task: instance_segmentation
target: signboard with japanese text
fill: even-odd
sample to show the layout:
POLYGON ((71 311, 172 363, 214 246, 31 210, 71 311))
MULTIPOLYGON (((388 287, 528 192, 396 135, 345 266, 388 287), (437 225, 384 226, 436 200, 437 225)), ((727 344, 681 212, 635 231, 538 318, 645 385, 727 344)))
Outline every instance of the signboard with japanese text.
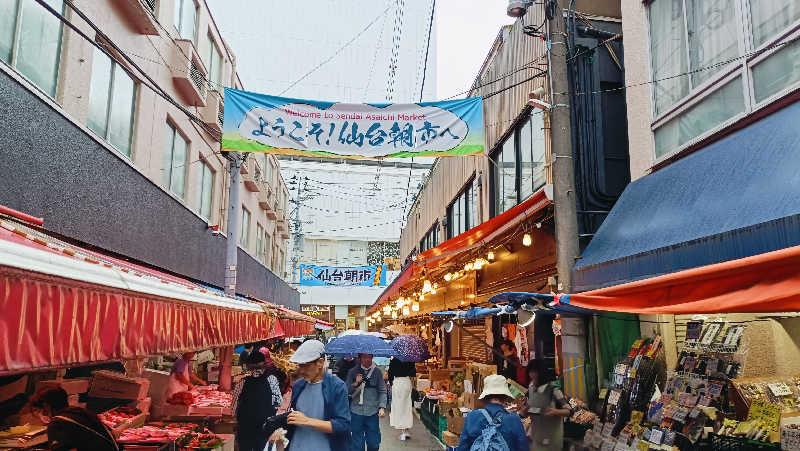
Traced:
POLYGON ((381 265, 346 267, 320 266, 300 264, 300 271, 301 275, 300 282, 300 286, 386 286, 386 265, 381 265))
POLYGON ((409 104, 349 104, 285 98, 225 88, 224 119, 221 148, 227 151, 252 152, 337 158, 378 159, 388 157, 398 158, 420 156, 464 156, 484 153, 482 98, 478 97, 446 101, 409 104))

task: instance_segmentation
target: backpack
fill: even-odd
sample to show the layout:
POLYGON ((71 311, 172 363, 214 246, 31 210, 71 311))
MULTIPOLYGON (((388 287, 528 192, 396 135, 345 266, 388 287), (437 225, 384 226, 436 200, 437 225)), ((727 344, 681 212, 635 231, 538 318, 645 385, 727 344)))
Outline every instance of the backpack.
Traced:
POLYGON ((511 451, 505 439, 501 434, 499 430, 502 421, 501 417, 507 412, 502 411, 498 413, 494 419, 490 416, 486 409, 478 410, 484 415, 488 423, 486 428, 484 428, 480 436, 475 440, 470 448, 470 451, 511 451))

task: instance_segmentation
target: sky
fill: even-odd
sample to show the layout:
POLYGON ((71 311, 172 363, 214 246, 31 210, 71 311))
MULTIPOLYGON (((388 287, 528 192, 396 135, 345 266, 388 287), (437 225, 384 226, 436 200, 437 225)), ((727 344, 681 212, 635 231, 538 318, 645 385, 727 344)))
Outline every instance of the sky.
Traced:
MULTIPOLYGON (((513 19, 506 15, 507 0, 436 0, 437 48, 437 94, 439 99, 444 99, 469 89, 473 82, 502 25, 513 23, 513 19)), ((405 0, 411 2, 420 0, 405 0)))
MULTIPOLYGON (((358 103, 363 102, 385 102, 406 103, 444 99, 469 89, 502 25, 513 22, 506 14, 507 0, 435 0, 436 8, 429 47, 428 40, 432 0, 404 0, 404 7, 396 8, 403 0, 315 0, 304 2, 281 0, 206 0, 222 35, 237 57, 237 69, 245 89, 262 93, 304 99, 358 103), (397 63, 395 78, 389 76, 394 53, 397 63), (423 70, 427 52, 428 64, 423 83, 423 70)), ((319 191, 304 213, 304 232, 312 236, 329 235, 339 237, 395 240, 399 238, 404 214, 425 177, 425 171, 413 171, 409 182, 409 171, 374 167, 348 168, 347 177, 339 170, 327 172, 325 163, 284 162, 281 170, 286 180, 298 173, 314 174, 319 191), (398 198, 402 200, 402 208, 397 209, 398 198), (380 189, 370 192, 371 185, 380 189)), ((415 163, 433 163, 433 158, 414 158, 415 163)))

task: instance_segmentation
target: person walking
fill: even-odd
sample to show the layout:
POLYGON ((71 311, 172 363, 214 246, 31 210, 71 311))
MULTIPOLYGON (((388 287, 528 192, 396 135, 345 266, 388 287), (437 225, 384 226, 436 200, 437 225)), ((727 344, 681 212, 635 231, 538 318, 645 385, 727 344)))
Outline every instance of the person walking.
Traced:
MULTIPOLYGON (((294 383, 290 404, 292 411, 287 415, 289 447, 288 451, 347 451, 351 439, 351 416, 348 401, 348 392, 344 382, 337 377, 326 373, 325 365, 325 351, 324 344, 317 340, 306 340, 292 355, 290 362, 297 364, 300 378, 294 383)), ((269 438, 269 442, 276 442, 283 438, 280 432, 275 432, 269 438)))
POLYGON ((528 451, 528 440, 520 417, 515 413, 509 413, 502 404, 515 400, 509 389, 506 378, 501 375, 488 375, 484 380, 484 387, 479 399, 485 402, 484 408, 471 411, 467 416, 460 437, 457 451, 469 451, 473 449, 473 445, 478 445, 478 449, 502 449, 502 447, 493 446, 500 440, 504 441, 509 451, 528 451), (495 430, 483 432, 493 426, 495 430))
POLYGON ((401 431, 399 438, 402 442, 410 438, 409 430, 413 427, 413 405, 411 397, 412 389, 416 373, 416 368, 414 362, 403 362, 398 357, 393 357, 390 362, 388 372, 388 377, 391 388, 390 426, 401 431))
POLYGON ((68 399, 66 391, 61 388, 49 388, 41 391, 35 395, 31 402, 32 410, 47 427, 47 433, 50 450, 59 451, 116 451, 120 449, 109 430, 100 420, 97 415, 84 408, 68 406, 68 399))
POLYGON ((336 361, 334 365, 334 374, 344 381, 346 381, 347 376, 350 370, 355 367, 356 363, 356 359, 350 356, 343 356, 336 361))
POLYGON ((239 451, 263 451, 267 442, 267 438, 264 434, 262 427, 268 418, 276 414, 277 408, 281 405, 282 397, 278 378, 275 373, 277 369, 271 358, 260 352, 253 352, 249 354, 247 363, 250 374, 238 382, 233 389, 231 408, 237 420, 237 429, 236 438, 239 451))
POLYGON ((387 404, 387 390, 382 371, 375 365, 371 354, 359 354, 359 364, 349 371, 346 383, 350 396, 350 406, 352 422, 352 451, 364 451, 366 445, 367 451, 378 451, 381 439, 379 418, 385 416, 385 411, 387 404))
POLYGON ((572 411, 567 399, 557 384, 554 372, 548 369, 544 361, 540 360, 532 360, 528 366, 528 374, 531 381, 528 388, 527 405, 523 407, 521 415, 531 416, 530 437, 530 450, 559 451, 563 449, 564 418, 570 416, 572 411))

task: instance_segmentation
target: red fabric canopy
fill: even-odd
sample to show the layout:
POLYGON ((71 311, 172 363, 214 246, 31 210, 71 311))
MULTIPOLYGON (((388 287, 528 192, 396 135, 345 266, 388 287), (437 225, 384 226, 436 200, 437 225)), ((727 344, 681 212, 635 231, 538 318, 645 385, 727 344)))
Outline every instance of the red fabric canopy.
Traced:
POLYGON ((577 294, 571 294, 568 301, 570 305, 591 309, 643 314, 743 313, 800 312, 800 245, 754 256, 696 268, 643 280, 577 294))
POLYGON ((119 359, 127 359, 174 352, 205 349, 266 339, 272 317, 261 312, 222 308, 217 306, 178 301, 42 274, 0 265, 0 375, 33 370, 72 366, 119 359))
POLYGON ((376 302, 368 310, 366 314, 370 314, 378 309, 391 298, 396 296, 426 268, 431 269, 445 264, 471 250, 487 244, 551 203, 545 188, 541 188, 529 198, 518 205, 473 228, 442 243, 437 246, 417 255, 415 261, 409 265, 405 269, 382 293, 376 302))

